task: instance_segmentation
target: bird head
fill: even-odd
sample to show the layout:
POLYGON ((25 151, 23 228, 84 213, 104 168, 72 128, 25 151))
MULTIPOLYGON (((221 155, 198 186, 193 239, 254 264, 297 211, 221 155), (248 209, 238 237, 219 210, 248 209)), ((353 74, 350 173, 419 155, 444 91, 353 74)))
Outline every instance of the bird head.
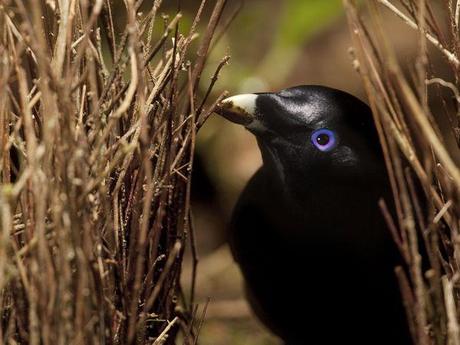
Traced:
POLYGON ((232 122, 242 125, 255 135, 262 154, 264 166, 270 173, 277 177, 282 184, 294 190, 299 188, 299 181, 307 188, 317 181, 326 182, 330 179, 346 182, 349 178, 359 179, 365 176, 367 180, 373 174, 383 174, 383 163, 378 137, 369 107, 357 98, 345 92, 322 86, 298 86, 273 93, 242 94, 230 97, 222 101, 217 112, 232 122))

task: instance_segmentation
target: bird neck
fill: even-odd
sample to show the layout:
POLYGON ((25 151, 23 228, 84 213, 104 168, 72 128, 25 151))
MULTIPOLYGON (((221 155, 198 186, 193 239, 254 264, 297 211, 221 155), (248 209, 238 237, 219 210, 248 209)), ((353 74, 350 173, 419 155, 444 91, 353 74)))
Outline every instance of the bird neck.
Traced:
POLYGON ((381 197, 389 198, 390 189, 383 166, 380 171, 368 171, 367 174, 349 173, 342 171, 330 171, 319 169, 285 169, 278 163, 271 161, 265 161, 262 170, 267 182, 267 191, 266 192, 281 198, 279 202, 293 209, 298 205, 309 205, 313 209, 314 205, 329 204, 335 204, 347 207, 353 208, 355 200, 368 200, 374 202, 381 197))
POLYGON ((285 169, 282 163, 278 158, 277 154, 271 150, 270 146, 264 145, 266 144, 258 140, 259 147, 262 157, 263 164, 261 169, 263 174, 268 182, 267 187, 273 191, 277 195, 281 195, 287 198, 286 179, 286 174, 285 169))

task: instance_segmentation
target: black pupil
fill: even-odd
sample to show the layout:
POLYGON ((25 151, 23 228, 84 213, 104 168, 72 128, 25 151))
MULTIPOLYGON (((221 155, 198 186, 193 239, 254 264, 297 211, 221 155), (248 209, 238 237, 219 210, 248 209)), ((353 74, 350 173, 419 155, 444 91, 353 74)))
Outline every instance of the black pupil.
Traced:
POLYGON ((330 140, 330 138, 328 134, 323 133, 319 135, 318 136, 316 140, 319 145, 324 146, 328 144, 330 140))

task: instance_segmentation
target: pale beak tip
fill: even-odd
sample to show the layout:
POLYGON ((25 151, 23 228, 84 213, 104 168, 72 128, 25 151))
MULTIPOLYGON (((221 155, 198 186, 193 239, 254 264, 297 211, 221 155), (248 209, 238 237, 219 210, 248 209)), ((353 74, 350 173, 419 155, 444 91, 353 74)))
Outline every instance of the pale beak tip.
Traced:
POLYGON ((230 97, 223 100, 218 106, 216 110, 216 113, 235 123, 246 126, 252 122, 255 118, 256 102, 257 95, 251 94, 244 94, 230 97))

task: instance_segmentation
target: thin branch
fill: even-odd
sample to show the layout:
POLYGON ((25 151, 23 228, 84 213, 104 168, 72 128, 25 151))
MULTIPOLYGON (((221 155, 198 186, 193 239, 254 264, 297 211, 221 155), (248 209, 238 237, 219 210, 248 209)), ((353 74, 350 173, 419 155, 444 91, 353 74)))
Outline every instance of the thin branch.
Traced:
MULTIPOLYGON (((428 32, 425 32, 425 37, 443 53, 448 59, 451 62, 457 67, 460 67, 460 62, 456 55, 443 46, 438 39, 428 32)), ((407 25, 416 30, 420 30, 418 26, 413 20, 408 17, 390 2, 387 0, 376 0, 380 3, 389 9, 393 13, 403 20, 407 25)))

